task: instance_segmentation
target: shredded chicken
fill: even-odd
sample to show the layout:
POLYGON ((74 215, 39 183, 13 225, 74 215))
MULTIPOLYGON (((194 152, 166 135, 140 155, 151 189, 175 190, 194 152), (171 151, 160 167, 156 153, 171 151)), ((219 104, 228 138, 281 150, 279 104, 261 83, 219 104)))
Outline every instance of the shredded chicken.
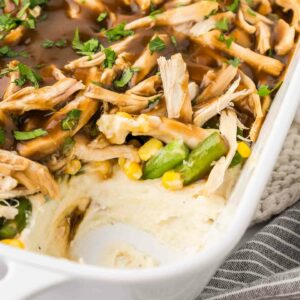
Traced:
POLYGON ((45 195, 49 195, 50 197, 55 198, 58 196, 58 188, 56 183, 50 174, 47 168, 39 163, 35 162, 13 153, 14 152, 4 150, 0 150, 0 173, 13 178, 20 184, 30 191, 30 190, 39 191, 45 195))
POLYGON ((194 148, 212 132, 192 125, 186 125, 177 121, 155 116, 139 115, 136 119, 131 119, 118 115, 113 115, 103 114, 97 123, 99 129, 111 143, 118 144, 124 144, 126 137, 130 132, 134 136, 145 135, 157 138, 167 143, 177 139, 183 140, 190 148, 194 148))
MULTIPOLYGON (((7 87, 3 96, 3 99, 5 99, 17 92, 20 88, 15 82, 16 80, 20 78, 19 70, 18 72, 17 70, 9 73, 10 82, 9 83, 8 87, 7 87)), ((14 60, 9 63, 8 66, 9 69, 14 69, 19 63, 18 61, 14 60)))
POLYGON ((216 28, 216 22, 223 20, 225 20, 228 22, 233 22, 236 16, 235 15, 235 14, 229 11, 228 12, 216 14, 200 22, 198 22, 191 28, 189 32, 194 36, 196 37, 206 33, 210 31, 211 30, 216 28))
POLYGON ((257 30, 256 31, 257 42, 257 46, 256 46, 259 53, 264 54, 271 48, 271 28, 263 22, 259 21, 256 25, 257 30))
POLYGON ((220 120, 220 132, 226 139, 229 145, 229 150, 228 154, 217 161, 210 173, 204 189, 210 194, 215 192, 222 184, 224 180, 226 171, 228 168, 235 154, 237 147, 236 134, 237 136, 237 125, 238 121, 236 113, 232 110, 228 109, 229 110, 225 110, 221 113, 220 120))
POLYGON ((164 2, 164 0, 153 0, 155 1, 147 0, 135 0, 135 1, 142 11, 145 11, 149 9, 151 5, 151 4, 157 6, 164 2))
POLYGON ((140 82, 136 85, 130 89, 126 91, 126 94, 132 94, 142 96, 150 96, 158 94, 158 90, 160 86, 161 87, 162 84, 161 79, 159 75, 154 75, 140 82))
POLYGON ((68 10, 68 14, 71 19, 78 19, 80 16, 80 7, 78 3, 77 3, 73 0, 65 0, 69 8, 68 10))
POLYGON ((240 8, 237 15, 238 16, 236 24, 245 31, 251 34, 255 33, 256 29, 256 27, 250 24, 246 21, 242 10, 240 8))
POLYGON ((293 14, 292 22, 291 23, 297 32, 300 32, 300 0, 275 0, 275 3, 280 6, 283 7, 284 11, 286 12, 291 10, 293 14))
POLYGON ((44 87, 37 89, 30 87, 26 87, 6 98, 0 103, 0 109, 4 111, 17 113, 18 114, 22 114, 27 111, 34 110, 49 110, 53 109, 56 105, 64 103, 71 95, 80 90, 84 88, 84 86, 81 82, 76 80, 72 78, 66 78, 57 82, 53 85, 44 87))
POLYGON ((202 1, 186 6, 179 7, 172 9, 170 9, 162 13, 155 15, 155 17, 147 16, 133 21, 127 24, 125 28, 128 29, 134 29, 151 26, 173 26, 192 21, 201 21, 213 11, 218 9, 218 3, 213 1, 202 1))
POLYGON ((140 111, 146 108, 150 103, 156 99, 161 96, 161 94, 153 95, 155 96, 145 97, 132 94, 123 94, 114 92, 103 88, 94 84, 90 84, 87 88, 85 95, 87 97, 108 102, 119 107, 123 111, 131 113, 140 111))
POLYGON ((14 219, 15 217, 18 213, 18 209, 14 207, 10 206, 6 206, 1 204, 1 201, 0 203, 0 218, 10 219, 14 219))
MULTIPOLYGON (((147 45, 140 57, 135 61, 132 67, 133 68, 138 70, 133 76, 131 80, 131 84, 134 86, 135 85, 146 77, 156 65, 157 63, 157 59, 159 58, 160 54, 161 53, 157 52, 152 53, 150 50, 148 45, 147 45)), ((162 40, 165 44, 167 48, 170 43, 169 39, 166 34, 155 34, 152 38, 151 40, 158 38, 162 40)))
POLYGON ((234 67, 231 65, 222 65, 224 66, 220 70, 215 73, 214 78, 205 88, 201 93, 197 99, 195 103, 199 103, 206 100, 210 98, 215 98, 213 97, 221 96, 226 90, 235 77, 236 77, 238 69, 234 67))
POLYGON ((74 0, 79 6, 83 6, 91 10, 92 11, 98 12, 102 12, 106 10, 106 8, 104 4, 103 4, 101 0, 83 0, 85 1, 79 0, 74 0))
POLYGON ((192 119, 192 108, 189 93, 188 87, 189 81, 189 77, 186 66, 181 54, 176 54, 171 57, 170 60, 166 60, 163 56, 158 59, 158 63, 163 85, 165 98, 167 107, 168 118, 173 119, 178 119, 186 123, 191 123, 192 119))
POLYGON ((286 55, 294 46, 295 33, 295 29, 294 27, 290 27, 288 23, 281 19, 280 18, 276 25, 275 29, 276 35, 276 41, 275 50, 278 55, 286 55))
POLYGON ((99 106, 97 101, 91 99, 79 94, 76 98, 61 109, 52 115, 46 122, 44 126, 45 130, 47 130, 48 134, 44 136, 39 137, 29 141, 20 143, 17 146, 18 151, 22 156, 37 159, 45 157, 48 155, 53 153, 60 148, 63 144, 66 138, 74 135, 87 123, 97 110, 99 106), (66 115, 69 112, 74 109, 77 109, 81 111, 80 117, 77 125, 74 130, 62 130, 60 122, 66 115))
POLYGON ((232 101, 240 99, 245 97, 250 94, 250 90, 243 90, 235 92, 240 82, 240 78, 238 78, 228 89, 224 95, 217 97, 208 99, 208 100, 201 102, 194 108, 195 110, 193 121, 195 125, 200 126, 204 125, 211 118, 219 113, 230 105, 232 101))
MULTIPOLYGON (((284 65, 280 61, 270 57, 264 56, 253 51, 249 49, 243 47, 234 42, 233 41, 229 47, 223 42, 219 40, 220 33, 216 30, 208 33, 197 38, 192 38, 195 42, 205 46, 211 47, 213 49, 217 49, 225 52, 232 56, 236 57, 250 65, 258 70, 260 70, 276 76, 280 75, 280 74, 283 69, 284 65)), ((229 38, 228 36, 225 36, 225 40, 229 38)))
MULTIPOLYGON (((84 56, 78 59, 72 61, 66 65, 64 67, 68 70, 73 70, 77 68, 89 68, 94 66, 98 66, 102 64, 106 58, 104 52, 100 51, 93 55, 89 56, 84 56)), ((139 37, 136 33, 135 35, 127 37, 127 38, 111 46, 110 48, 115 51, 117 55, 123 53, 121 52, 126 51, 127 47, 136 39, 139 37)))

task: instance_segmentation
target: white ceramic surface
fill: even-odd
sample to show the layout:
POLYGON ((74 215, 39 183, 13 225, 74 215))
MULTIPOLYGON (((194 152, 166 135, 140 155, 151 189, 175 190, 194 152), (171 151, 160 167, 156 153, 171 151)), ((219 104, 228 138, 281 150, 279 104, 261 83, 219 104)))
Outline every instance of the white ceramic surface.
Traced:
POLYGON ((181 260, 173 264, 152 269, 140 270, 119 270, 107 269, 86 265, 82 265, 69 261, 27 252, 0 245, 0 269, 9 270, 4 274, 0 275, 0 300, 40 299, 38 293, 48 287, 72 280, 81 284, 81 291, 87 293, 86 299, 133 300, 139 299, 144 300, 192 300, 199 294, 214 272, 242 237, 248 226, 278 155, 294 116, 300 99, 300 55, 299 50, 291 65, 285 81, 277 95, 273 103, 258 140, 254 147, 252 155, 247 162, 231 196, 227 207, 220 218, 218 226, 222 226, 227 221, 226 216, 233 208, 235 212, 225 233, 207 248, 197 255, 181 260))

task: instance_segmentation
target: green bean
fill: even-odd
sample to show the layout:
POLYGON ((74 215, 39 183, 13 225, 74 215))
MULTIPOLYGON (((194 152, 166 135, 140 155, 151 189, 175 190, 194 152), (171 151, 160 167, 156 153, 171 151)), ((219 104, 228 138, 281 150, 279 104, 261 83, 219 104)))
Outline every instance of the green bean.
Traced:
POLYGON ((17 206, 18 212, 18 213, 14 219, 12 220, 4 220, 4 221, 0 227, 0 240, 3 239, 13 238, 25 228, 27 223, 28 216, 31 211, 31 204, 29 200, 23 197, 17 199, 19 203, 18 208, 17 206))
POLYGON ((228 146, 224 139, 216 132, 209 136, 194 149, 190 154, 187 160, 182 163, 176 170, 176 171, 180 172, 184 185, 187 185, 206 176, 209 173, 213 166, 213 162, 217 161, 218 159, 227 154, 228 150, 228 146))
POLYGON ((146 164, 143 170, 143 179, 152 179, 159 178, 167 171, 172 169, 181 164, 183 160, 187 158, 189 151, 188 147, 181 140, 177 140, 168 144, 160 150, 157 154, 150 158, 150 159, 146 164))

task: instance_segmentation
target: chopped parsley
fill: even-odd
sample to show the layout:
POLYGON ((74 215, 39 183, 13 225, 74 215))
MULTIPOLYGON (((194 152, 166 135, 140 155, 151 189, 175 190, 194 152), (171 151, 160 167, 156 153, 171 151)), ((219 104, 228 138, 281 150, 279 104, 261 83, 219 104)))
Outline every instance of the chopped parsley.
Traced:
POLYGON ((81 110, 75 109, 73 109, 67 113, 66 117, 62 120, 61 125, 62 130, 68 131, 71 130, 75 129, 77 127, 81 113, 81 110))
POLYGON ((269 95, 272 91, 273 90, 269 89, 268 85, 261 85, 258 90, 257 92, 260 97, 264 97, 269 95))
POLYGON ((1 145, 5 143, 5 129, 2 127, 0 127, 0 143, 1 145))
POLYGON ((74 37, 72 43, 72 47, 76 52, 77 53, 84 56, 88 56, 90 57, 98 51, 100 47, 100 44, 98 40, 94 38, 90 39, 85 42, 81 42, 79 34, 79 29, 77 28, 75 32, 74 37))
POLYGON ((230 164, 229 168, 231 168, 237 165, 242 163, 244 160, 242 156, 240 155, 238 151, 236 151, 234 156, 230 164))
POLYGON ((134 34, 134 31, 130 30, 126 30, 125 27, 125 22, 121 23, 116 26, 115 27, 105 31, 105 35, 107 39, 111 42, 119 40, 123 38, 134 34))
POLYGON ((110 70, 113 66, 117 57, 116 53, 113 49, 109 48, 105 48, 101 51, 105 54, 105 58, 103 64, 104 68, 110 68, 110 70))
POLYGON ((226 18, 224 18, 220 20, 215 23, 215 27, 220 30, 223 31, 228 31, 229 29, 228 19, 226 18))
POLYGON ((19 56, 24 57, 28 57, 28 53, 25 51, 18 51, 20 52, 12 50, 9 46, 2 46, 4 47, 0 47, 0 56, 5 57, 14 58, 19 56))
POLYGON ((230 59, 226 62, 236 68, 241 64, 241 60, 238 58, 232 58, 234 59, 230 59))
POLYGON ((108 15, 108 12, 105 11, 105 12, 100 13, 97 19, 98 22, 103 22, 101 21, 105 20, 108 15))
POLYGON ((42 42, 42 47, 45 48, 52 48, 54 47, 63 48, 67 46, 67 41, 63 39, 61 39, 56 41, 48 40, 48 39, 42 42))
POLYGON ((165 43, 161 38, 157 36, 158 37, 156 37, 149 42, 149 48, 152 55, 154 52, 158 52, 164 50, 166 48, 166 44, 165 43))
POLYGON ((227 48, 229 49, 230 48, 232 43, 234 40, 234 38, 230 37, 226 38, 226 37, 222 32, 219 37, 219 40, 225 43, 227 48))
POLYGON ((134 73, 134 70, 130 68, 129 68, 125 70, 122 75, 120 79, 114 81, 114 85, 119 88, 121 88, 127 85, 130 81, 134 73))
POLYGON ((28 66, 22 63, 19 63, 17 67, 17 71, 18 70, 20 74, 20 78, 16 79, 15 82, 18 86, 22 86, 27 82, 32 84, 37 88, 39 87, 39 83, 42 79, 38 73, 33 70, 28 66))
POLYGON ((16 140, 20 140, 21 141, 26 140, 30 140, 39 137, 47 135, 48 133, 47 131, 41 128, 30 131, 14 131, 14 136, 16 140))
POLYGON ((163 11, 161 9, 157 9, 152 11, 151 11, 149 15, 150 18, 155 19, 157 15, 161 14, 163 11))
POLYGON ((284 81, 279 81, 271 90, 268 85, 262 85, 259 87, 257 92, 260 97, 265 97, 269 95, 278 89, 279 89, 283 82, 284 81))
POLYGON ((236 12, 239 6, 240 0, 233 0, 233 1, 230 5, 226 7, 229 11, 234 12, 236 12))
POLYGON ((171 41, 175 48, 177 47, 177 41, 175 36, 173 34, 171 37, 171 41))

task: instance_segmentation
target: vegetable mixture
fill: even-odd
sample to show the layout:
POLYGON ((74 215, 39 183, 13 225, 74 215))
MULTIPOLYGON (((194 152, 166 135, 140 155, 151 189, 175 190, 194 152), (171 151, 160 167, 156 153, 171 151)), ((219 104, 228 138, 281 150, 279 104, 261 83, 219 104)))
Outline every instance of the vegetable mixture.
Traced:
MULTIPOLYGON (((4 243, 22 248, 26 247, 22 241, 22 232, 30 223, 33 206, 60 198, 60 183, 82 175, 97 176, 100 182, 112 178, 117 170, 123 172, 130 180, 147 181, 159 180, 164 188, 175 192, 202 183, 206 194, 215 194, 224 182, 227 172, 234 168, 240 168, 251 153, 251 146, 256 141, 272 100, 283 81, 288 64, 296 48, 300 24, 300 2, 295 0, 151 0, 1 0, 0 37, 0 240, 4 243)), ((67 213, 70 241, 89 204, 87 200, 84 206, 77 204, 67 213)))

